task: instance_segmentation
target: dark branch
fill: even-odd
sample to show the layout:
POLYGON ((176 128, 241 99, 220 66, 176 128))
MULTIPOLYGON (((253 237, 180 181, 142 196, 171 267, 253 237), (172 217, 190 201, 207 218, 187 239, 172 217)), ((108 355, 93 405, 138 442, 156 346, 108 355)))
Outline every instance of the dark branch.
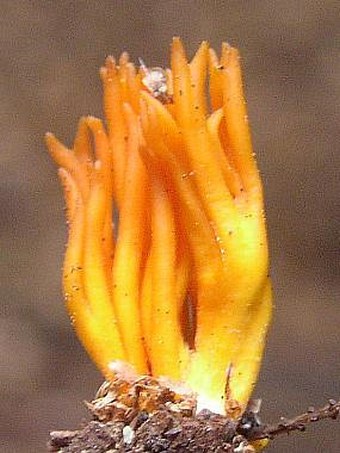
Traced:
POLYGON ((272 439, 277 436, 283 434, 288 434, 293 431, 305 431, 309 424, 325 419, 337 419, 340 412, 340 401, 337 402, 331 398, 327 405, 318 409, 311 407, 306 412, 291 419, 286 419, 282 417, 278 423, 273 425, 261 425, 246 436, 250 440, 254 440, 266 438, 272 439))

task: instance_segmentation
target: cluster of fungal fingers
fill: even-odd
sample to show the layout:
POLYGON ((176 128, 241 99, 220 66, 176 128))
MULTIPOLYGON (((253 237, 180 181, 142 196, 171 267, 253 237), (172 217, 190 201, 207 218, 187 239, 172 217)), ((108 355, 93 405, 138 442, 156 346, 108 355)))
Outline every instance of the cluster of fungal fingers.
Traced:
POLYGON ((180 40, 176 37, 172 43, 170 69, 163 72, 147 69, 144 64, 138 71, 125 52, 117 62, 110 56, 101 70, 104 94, 105 128, 101 120, 91 117, 81 118, 73 147, 67 148, 51 134, 46 135, 47 146, 58 167, 65 194, 69 234, 63 273, 65 302, 78 337, 107 380, 115 377, 114 364, 118 361, 132 365, 138 375, 163 376, 186 385, 196 394, 199 406, 222 413, 236 406, 243 412, 256 382, 271 314, 271 289, 268 274, 268 254, 261 182, 252 147, 243 92, 238 51, 223 43, 220 57, 204 41, 190 62, 180 40), (225 392, 227 369, 228 373, 228 396, 225 392))

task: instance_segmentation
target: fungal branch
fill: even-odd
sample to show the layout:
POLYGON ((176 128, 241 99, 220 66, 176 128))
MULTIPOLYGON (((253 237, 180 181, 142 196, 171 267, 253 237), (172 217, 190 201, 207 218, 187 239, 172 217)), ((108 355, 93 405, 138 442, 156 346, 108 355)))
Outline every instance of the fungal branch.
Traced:
POLYGON ((51 134, 46 135, 47 146, 58 168, 65 195, 69 235, 63 274, 65 300, 71 320, 82 344, 107 379, 113 378, 117 362, 127 362, 141 375, 162 376, 183 383, 196 393, 199 405, 221 413, 237 408, 238 415, 245 409, 257 378, 271 313, 271 289, 268 274, 268 254, 261 182, 252 147, 243 93, 238 50, 223 43, 220 59, 206 41, 202 43, 192 60, 188 61, 181 40, 174 38, 171 51, 171 69, 164 71, 159 68, 147 69, 143 61, 138 71, 124 52, 118 62, 109 56, 100 73, 103 84, 106 130, 101 121, 92 117, 81 118, 72 149, 67 148, 51 134), (229 389, 225 392, 227 371, 229 389))

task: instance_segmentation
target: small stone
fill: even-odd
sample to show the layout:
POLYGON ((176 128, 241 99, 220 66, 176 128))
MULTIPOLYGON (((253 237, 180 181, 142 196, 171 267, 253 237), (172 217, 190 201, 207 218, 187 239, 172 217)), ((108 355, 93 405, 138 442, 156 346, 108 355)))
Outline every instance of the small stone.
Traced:
POLYGON ((123 429, 123 437, 124 443, 128 445, 131 444, 135 436, 135 433, 133 429, 128 425, 126 425, 123 429))

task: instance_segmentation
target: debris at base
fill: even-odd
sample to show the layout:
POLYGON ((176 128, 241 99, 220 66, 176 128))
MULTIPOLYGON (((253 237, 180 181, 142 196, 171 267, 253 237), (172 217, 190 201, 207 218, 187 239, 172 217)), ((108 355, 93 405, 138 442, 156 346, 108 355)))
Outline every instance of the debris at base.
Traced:
POLYGON ((148 376, 129 379, 118 374, 114 380, 103 384, 98 391, 95 400, 86 404, 94 418, 84 427, 75 431, 55 431, 51 433, 47 451, 62 453, 121 453, 125 452, 146 453, 183 453, 187 452, 206 453, 212 452, 223 453, 253 453, 262 449, 270 439, 283 434, 288 434, 294 431, 304 431, 308 425, 320 420, 331 419, 336 420, 340 414, 340 401, 330 399, 326 405, 320 409, 310 408, 304 413, 288 420, 281 420, 276 424, 270 425, 262 424, 258 415, 259 400, 251 400, 244 414, 236 420, 204 410, 196 414, 197 402, 195 396, 168 381, 157 380, 148 376))
POLYGON ((226 417, 205 410, 196 415, 196 398, 191 394, 179 394, 176 387, 169 384, 165 386, 155 379, 150 377, 143 377, 132 382, 118 378, 110 382, 104 383, 99 390, 94 401, 86 403, 94 419, 87 424, 84 428, 76 431, 55 431, 50 434, 49 451, 63 453, 79 453, 94 452, 98 453, 129 452, 141 453, 182 452, 252 453, 256 450, 250 445, 246 438, 237 432, 237 422, 226 417))
POLYGON ((63 453, 83 453, 90 452, 104 453, 123 452, 133 452, 137 453, 148 452, 152 453, 181 452, 252 453, 256 451, 243 436, 236 434, 234 423, 228 423, 224 417, 213 414, 206 416, 185 417, 173 414, 164 409, 152 414, 135 429, 121 422, 101 422, 97 420, 90 421, 85 428, 68 434, 67 439, 59 432, 51 433, 49 447, 49 451, 63 453))

